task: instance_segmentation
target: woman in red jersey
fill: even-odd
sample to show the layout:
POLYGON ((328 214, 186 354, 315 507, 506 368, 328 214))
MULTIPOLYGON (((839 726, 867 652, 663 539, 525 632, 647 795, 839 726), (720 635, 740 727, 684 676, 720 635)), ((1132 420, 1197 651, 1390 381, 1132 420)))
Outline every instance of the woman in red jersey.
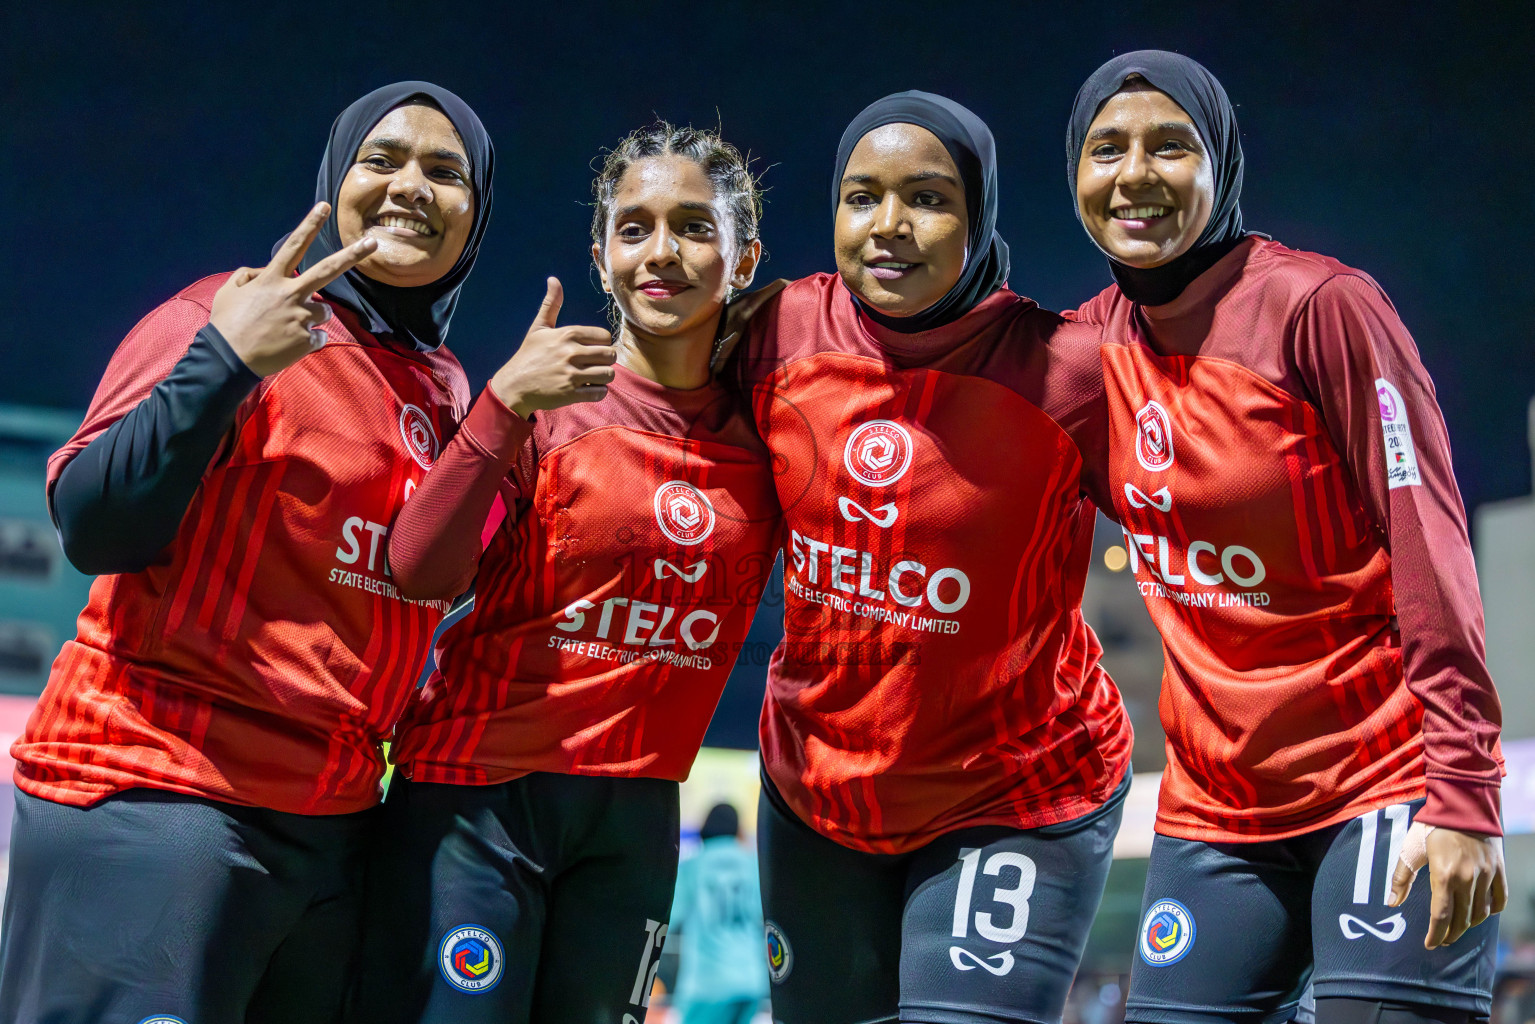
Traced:
POLYGON ((474 585, 474 606, 438 642, 438 669, 404 716, 392 752, 398 771, 385 803, 381 844, 370 879, 368 939, 358 1021, 622 1022, 643 1019, 665 936, 679 852, 678 782, 686 777, 750 622, 777 544, 778 518, 767 457, 747 417, 709 372, 716 327, 727 295, 750 284, 761 250, 756 185, 740 153, 712 133, 660 123, 633 133, 609 154, 595 183, 592 257, 618 312, 616 345, 602 329, 555 326, 562 295, 556 279, 519 351, 489 382, 435 468, 401 513, 389 543, 390 563, 401 591, 421 599, 448 599, 474 585))
POLYGON ((762 723, 763 790, 758 833, 774 1016, 787 1024, 919 1021, 1059 1020, 1105 881, 1128 778, 1131 729, 1118 694, 1099 663, 1100 647, 1079 612, 1095 513, 1082 492, 1087 432, 1103 424, 1096 337, 1007 289, 1008 248, 995 231, 998 200, 991 133, 974 113, 941 96, 910 91, 881 99, 860 114, 842 136, 833 185, 836 272, 791 283, 751 324, 739 371, 769 450, 787 530, 785 639, 772 659, 762 723))
POLYGON ((12 747, 18 789, 0 963, 0 1017, 6 1020, 255 1022, 334 1021, 356 949, 362 812, 378 802, 382 744, 409 692, 443 606, 404 600, 390 582, 378 539, 468 403, 463 370, 442 345, 458 291, 473 265, 491 206, 492 147, 476 115, 454 94, 420 81, 377 89, 345 110, 334 124, 317 185, 318 204, 263 269, 242 269, 195 283, 141 320, 115 353, 78 434, 49 461, 49 502, 68 557, 96 579, 75 639, 65 644, 24 736, 12 747))
POLYGON ((1498 913, 1507 898, 1499 824, 1499 704, 1483 660, 1481 603, 1443 422, 1412 339, 1376 282, 1350 266, 1244 231, 1238 202, 1243 166, 1234 113, 1219 82, 1190 58, 1145 50, 1108 61, 1078 92, 1066 147, 1079 218, 1110 263, 1116 282, 1077 314, 1100 328, 1109 420, 1108 490, 1102 499, 1123 525, 1138 584, 1165 643, 1166 667, 1161 703, 1168 751, 1127 1019, 1150 1022, 1287 1020, 1309 975, 1320 1022, 1485 1020, 1498 913), (1412 888, 1413 876, 1426 862, 1430 885, 1412 888))

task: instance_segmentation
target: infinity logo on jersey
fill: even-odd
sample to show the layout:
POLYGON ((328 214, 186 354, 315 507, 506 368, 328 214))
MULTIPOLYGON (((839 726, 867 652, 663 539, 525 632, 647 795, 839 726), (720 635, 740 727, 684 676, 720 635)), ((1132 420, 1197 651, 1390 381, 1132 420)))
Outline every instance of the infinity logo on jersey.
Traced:
POLYGON ((1148 495, 1133 484, 1126 482, 1124 486, 1124 492, 1128 501, 1132 508, 1139 509, 1151 506, 1162 512, 1170 511, 1172 504, 1172 497, 1168 488, 1164 487, 1148 495))
POLYGON ((708 567, 707 561, 701 560, 688 566, 685 570, 662 558, 655 558, 653 565, 654 576, 658 581, 667 578, 668 572, 689 583, 697 582, 705 573, 708 567))
POLYGON ((776 984, 782 982, 790 973, 793 963, 793 953, 783 932, 774 922, 768 920, 765 924, 765 934, 767 961, 771 981, 776 984))
POLYGON ((1151 966, 1168 966, 1183 958, 1193 946, 1196 931, 1194 918, 1187 908, 1175 900, 1163 899, 1153 903, 1148 910, 1141 926, 1138 943, 1141 958, 1151 966))
POLYGON ((1385 942, 1394 942, 1401 938, 1406 929, 1406 921, 1401 913, 1395 914, 1373 925, 1366 921, 1347 913, 1340 913, 1339 918, 1340 929, 1345 938, 1355 941, 1368 933, 1385 942))
POLYGON ((502 949, 498 939, 488 930, 476 925, 464 925, 452 931, 444 938, 439 951, 439 966, 444 979, 455 988, 468 993, 480 993, 494 988, 501 978, 504 963, 502 949))
POLYGON ((412 404, 406 403, 402 408, 400 418, 400 430, 407 450, 415 461, 424 469, 430 469, 435 462, 439 451, 439 442, 430 420, 422 409, 412 404))
POLYGON ((983 958, 963 947, 951 946, 949 950, 951 961, 956 969, 963 971, 970 971, 979 967, 996 976, 1005 976, 1014 965, 1014 958, 1011 952, 1006 950, 994 956, 983 958))
POLYGON ((653 502, 657 522, 664 535, 676 543, 686 546, 699 544, 710 536, 715 526, 715 512, 706 495, 691 484, 677 479, 661 484, 655 493, 653 502))
POLYGON ((1136 415, 1137 430, 1136 455, 1140 464, 1148 471, 1159 472, 1171 466, 1174 460, 1174 450, 1170 418, 1164 407, 1155 401, 1148 401, 1136 415))
POLYGON ((900 479, 910 467, 913 453, 912 439, 906 429, 896 422, 888 420, 873 420, 862 424, 851 432, 844 450, 844 463, 847 470, 857 481, 871 487, 884 487, 900 479))
POLYGON ((882 528, 891 527, 898 517, 898 508, 894 502, 884 504, 871 511, 843 496, 838 496, 838 509, 847 522, 858 522, 862 517, 882 528))

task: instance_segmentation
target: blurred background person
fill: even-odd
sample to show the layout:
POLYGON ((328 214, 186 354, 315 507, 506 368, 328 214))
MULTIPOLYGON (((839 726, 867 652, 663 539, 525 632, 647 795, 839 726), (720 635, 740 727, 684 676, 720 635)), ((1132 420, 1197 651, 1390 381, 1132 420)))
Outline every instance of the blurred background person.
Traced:
POLYGON ((679 965, 673 1001, 681 1024, 747 1024, 769 992, 764 949, 764 930, 756 855, 741 838, 738 810, 729 803, 718 803, 709 812, 700 830, 701 851, 680 865, 669 927, 671 935, 680 939, 679 965))

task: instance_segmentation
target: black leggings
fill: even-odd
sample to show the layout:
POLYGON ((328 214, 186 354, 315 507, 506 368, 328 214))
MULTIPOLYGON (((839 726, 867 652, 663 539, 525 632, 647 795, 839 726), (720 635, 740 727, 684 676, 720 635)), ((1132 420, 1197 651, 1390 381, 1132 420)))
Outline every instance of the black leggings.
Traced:
POLYGON ((1489 1019, 1465 1010, 1417 1004, 1343 998, 1317 998, 1316 1003, 1316 1024, 1481 1024, 1489 1019))
POLYGON ((585 777, 536 773, 505 783, 483 786, 392 782, 367 870, 363 957, 354 1016, 356 1024, 554 1024, 595 1021, 613 1024, 643 1020, 666 931, 678 862, 678 784, 657 779, 585 777))

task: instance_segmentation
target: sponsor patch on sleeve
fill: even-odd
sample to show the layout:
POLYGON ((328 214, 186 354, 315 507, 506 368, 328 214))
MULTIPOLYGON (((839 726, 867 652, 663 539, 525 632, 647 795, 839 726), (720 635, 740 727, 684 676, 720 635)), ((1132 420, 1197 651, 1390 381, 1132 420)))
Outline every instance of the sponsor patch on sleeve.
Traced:
POLYGON ((1399 391, 1386 379, 1382 378, 1375 381, 1384 442, 1388 488, 1393 489, 1422 483, 1406 407, 1399 391))

